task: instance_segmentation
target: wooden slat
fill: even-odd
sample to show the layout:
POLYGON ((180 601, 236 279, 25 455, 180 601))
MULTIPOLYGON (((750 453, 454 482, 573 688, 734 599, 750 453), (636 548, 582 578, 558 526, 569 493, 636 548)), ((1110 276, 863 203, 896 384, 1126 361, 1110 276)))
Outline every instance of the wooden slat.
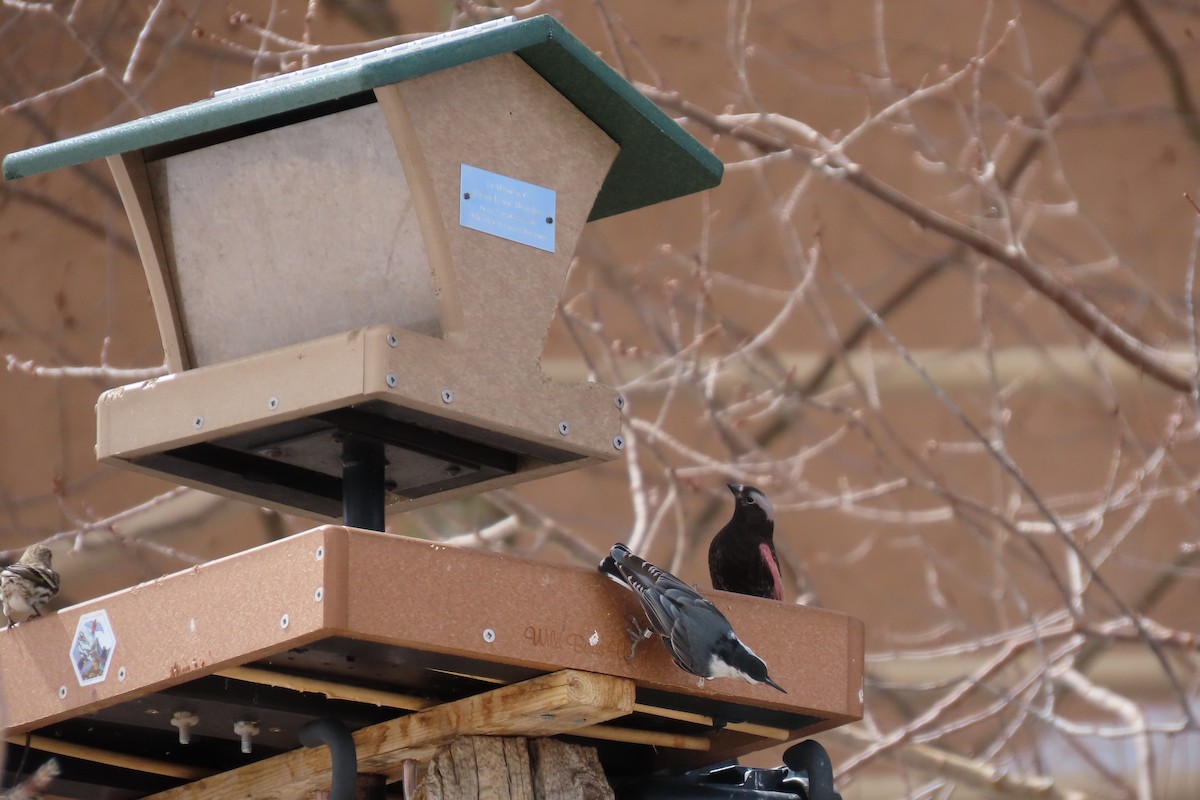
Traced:
MULTIPOLYGON (((633 710, 636 713, 700 725, 714 729, 718 727, 715 719, 711 716, 643 703, 635 703, 633 710)), ((723 729, 781 741, 787 741, 795 737, 789 729, 746 722, 729 722, 720 727, 723 729)), ((492 677, 446 670, 435 670, 447 674, 488 683, 500 684, 504 681, 492 677)), ((598 735, 591 738, 601 738, 618 741, 641 742, 640 738, 624 739, 614 735, 598 735)), ((621 729, 605 726, 607 731, 634 730, 632 729, 621 729)), ((660 742, 645 742, 653 744, 663 744, 660 742)), ((576 731, 576 735, 586 735, 576 731)), ((705 749, 688 747, 687 749, 705 749)), ((634 731, 639 734, 643 731, 634 731)))
MULTIPOLYGON (((223 677, 298 691, 319 693, 331 699, 346 700, 408 710, 419 710, 434 705, 433 701, 409 695, 367 688, 325 680, 297 676, 249 667, 234 667, 214 673, 223 677)), ((706 715, 642 703, 635 703, 632 712, 714 728, 718 727, 714 718, 706 715)), ((787 729, 751 723, 730 722, 721 727, 729 730, 784 741, 792 737, 787 729)), ((495 684, 503 684, 502 679, 437 670, 449 674, 495 684)), ((594 737, 622 741, 627 741, 614 734, 594 737)), ((609 728, 614 731, 623 729, 609 728)))
MULTIPOLYGON (((711 716, 641 703, 635 703, 634 712, 662 718, 692 723, 712 728, 717 728, 716 720, 711 716)), ((751 723, 737 722, 729 722, 724 725, 724 729, 784 741, 792 738, 791 732, 787 729, 751 723)))
MULTIPOLYGON (((400 776, 404 759, 427 759, 441 746, 462 735, 503 735, 548 736, 564 733, 629 714, 633 709, 635 688, 633 680, 566 669, 361 729, 354 734, 360 772, 400 776)), ((330 785, 330 758, 327 746, 300 749, 151 796, 156 800, 298 800, 330 785)))
POLYGON ((605 725, 594 725, 571 732, 572 735, 586 738, 644 745, 682 750, 707 751, 711 746, 711 741, 707 738, 666 732, 605 725))
MULTIPOLYGON (((176 778, 196 780, 209 774, 209 770, 140 756, 117 752, 38 735, 30 735, 29 746, 33 749, 106 765, 176 778)), ((26 742, 26 735, 13 735, 5 738, 8 743, 23 747, 26 742)))
POLYGON ((292 675, 247 667, 234 667, 217 671, 215 675, 241 681, 304 692, 320 693, 329 699, 344 700, 412 711, 424 709, 435 705, 435 701, 410 695, 362 687, 325 680, 292 675))

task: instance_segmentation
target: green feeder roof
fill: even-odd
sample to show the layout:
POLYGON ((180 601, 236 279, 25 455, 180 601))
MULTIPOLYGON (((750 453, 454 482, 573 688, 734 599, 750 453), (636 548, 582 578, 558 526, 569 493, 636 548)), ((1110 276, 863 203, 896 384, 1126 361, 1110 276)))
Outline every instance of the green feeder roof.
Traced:
POLYGON ((596 220, 717 186, 723 174, 722 162, 551 17, 540 16, 518 22, 510 17, 248 84, 202 101, 90 133, 10 154, 3 161, 4 178, 11 180, 144 148, 152 148, 150 156, 181 152, 373 100, 370 90, 500 54, 514 52, 621 147, 589 217, 596 220))

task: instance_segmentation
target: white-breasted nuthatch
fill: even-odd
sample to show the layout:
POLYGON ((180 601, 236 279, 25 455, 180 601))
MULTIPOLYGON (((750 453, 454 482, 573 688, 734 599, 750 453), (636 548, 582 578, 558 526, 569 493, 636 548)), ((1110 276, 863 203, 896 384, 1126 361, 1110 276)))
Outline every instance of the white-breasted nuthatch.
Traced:
POLYGON ((678 578, 633 554, 624 544, 616 544, 598 568, 601 573, 636 593, 654 631, 659 634, 675 662, 681 669, 703 678, 737 678, 752 684, 766 684, 786 693, 769 675, 766 663, 738 638, 727 618, 708 600, 678 578))

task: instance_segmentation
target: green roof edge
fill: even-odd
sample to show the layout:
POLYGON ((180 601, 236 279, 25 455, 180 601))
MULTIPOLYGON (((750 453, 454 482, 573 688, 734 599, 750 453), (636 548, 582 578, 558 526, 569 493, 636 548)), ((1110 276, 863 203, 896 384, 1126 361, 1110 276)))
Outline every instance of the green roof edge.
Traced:
POLYGON ((232 92, 89 133, 10 154, 2 160, 5 180, 17 179, 218 130, 329 101, 508 52, 516 53, 622 147, 591 212, 590 219, 600 219, 719 185, 724 171, 722 162, 551 16, 542 15, 398 54, 291 81, 232 92))

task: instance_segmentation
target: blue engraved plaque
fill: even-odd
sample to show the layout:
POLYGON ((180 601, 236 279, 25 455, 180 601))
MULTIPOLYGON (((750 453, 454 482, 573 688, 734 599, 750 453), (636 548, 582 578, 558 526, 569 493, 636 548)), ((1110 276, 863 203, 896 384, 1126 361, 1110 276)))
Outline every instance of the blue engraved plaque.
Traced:
POLYGON ((550 252, 555 252, 556 206, 556 191, 465 164, 461 164, 460 225, 469 228, 550 252))

